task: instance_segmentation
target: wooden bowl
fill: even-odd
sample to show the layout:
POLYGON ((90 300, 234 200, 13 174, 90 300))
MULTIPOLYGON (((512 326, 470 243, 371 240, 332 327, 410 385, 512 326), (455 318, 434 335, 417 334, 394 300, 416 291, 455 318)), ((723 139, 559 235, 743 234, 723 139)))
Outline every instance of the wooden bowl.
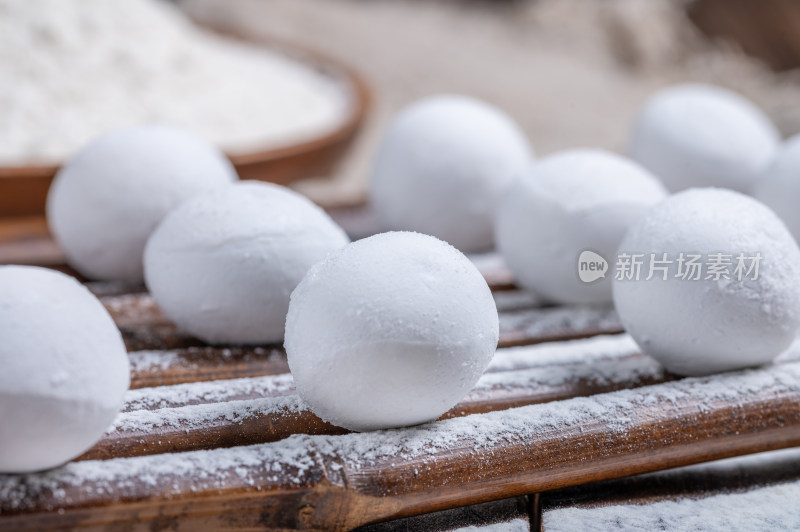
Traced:
MULTIPOLYGON (((345 117, 336 128, 298 142, 255 152, 228 155, 241 178, 267 181, 283 184, 299 179, 310 177, 322 177, 330 174, 350 146, 367 113, 371 98, 369 89, 363 79, 353 69, 321 53, 292 45, 271 42, 266 46, 310 66, 348 88, 351 102, 345 117)), ((44 215, 46 199, 50 184, 59 168, 58 164, 38 166, 0 167, 0 217, 39 215, 44 215)), ((264 43, 252 43, 259 46, 264 43)))

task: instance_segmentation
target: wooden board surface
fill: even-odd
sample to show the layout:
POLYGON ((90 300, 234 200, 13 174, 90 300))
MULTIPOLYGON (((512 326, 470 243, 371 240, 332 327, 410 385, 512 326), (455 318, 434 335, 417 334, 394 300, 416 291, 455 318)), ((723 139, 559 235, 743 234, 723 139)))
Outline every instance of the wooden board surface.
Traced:
POLYGON ((792 70, 800 66, 800 3, 795 0, 760 0, 756 2, 749 0, 695 0, 686 4, 686 12, 689 19, 705 34, 710 38, 724 40, 746 53, 759 59, 774 69, 780 71, 792 70))
POLYGON ((529 516, 534 497, 519 497, 488 502, 401 519, 358 528, 358 532, 436 532, 462 530, 472 532, 529 532, 531 528, 529 516))
MULTIPOLYGON (((674 532, 686 530, 699 523, 706 530, 727 530, 731 520, 742 529, 751 530, 757 523, 766 530, 791 530, 792 526, 775 518, 778 512, 796 509, 796 501, 791 496, 786 502, 787 508, 764 508, 751 498, 766 488, 774 487, 781 491, 797 486, 800 481, 800 449, 787 449, 712 462, 616 480, 605 481, 553 491, 539 497, 536 505, 530 507, 531 529, 539 531, 572 530, 597 518, 597 511, 610 510, 602 517, 619 522, 617 528, 643 528, 648 523, 659 522, 659 530, 674 532), (724 512, 707 511, 719 504, 719 496, 733 495, 738 498, 737 505, 726 504, 724 512), (686 513, 698 512, 701 508, 705 511, 701 517, 693 513, 692 518, 700 520, 689 524, 686 513), (564 523, 564 514, 573 517, 569 523, 564 523), (687 503, 689 508, 678 512, 678 507, 687 503)), ((777 502, 781 497, 780 492, 773 495, 772 502, 777 502)))
MULTIPOLYGON (((76 461, 54 471, 28 475, 0 475, 0 530, 76 528, 134 530, 297 529, 346 530, 372 523, 531 494, 731 456, 800 445, 800 346, 769 367, 699 379, 677 379, 640 352, 625 335, 595 336, 621 332, 612 310, 600 307, 547 307, 513 288, 507 271, 483 268, 487 279, 506 279, 493 287, 501 318, 502 345, 485 376, 465 399, 438 421, 424 426, 365 434, 350 433, 319 420, 296 396, 281 346, 207 346, 177 330, 139 285, 112 283, 90 283, 123 332, 131 357, 133 389, 127 396, 124 411, 97 445, 76 461)), ((0 257, 18 256, 33 241, 29 263, 35 263, 48 238, 32 224, 0 229, 9 244, 0 245, 0 257)), ((58 260, 42 262, 65 269, 58 260)))

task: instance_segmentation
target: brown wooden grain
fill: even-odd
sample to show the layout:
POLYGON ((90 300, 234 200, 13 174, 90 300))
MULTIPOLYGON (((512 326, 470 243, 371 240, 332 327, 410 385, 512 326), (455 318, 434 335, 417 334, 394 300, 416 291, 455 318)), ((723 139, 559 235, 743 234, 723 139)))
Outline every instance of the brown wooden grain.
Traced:
POLYGON ((696 0, 685 5, 689 19, 705 34, 716 39, 722 38, 737 44, 743 51, 760 59, 776 70, 790 70, 800 66, 800 3, 795 0, 696 0))
POLYGON ((29 216, 3 220, 5 219, 0 218, 0 264, 18 264, 65 268, 66 264, 62 252, 50 236, 45 219, 40 216, 29 216))
MULTIPOLYGON (((100 297, 118 326, 129 351, 171 350, 180 359, 180 363, 164 367, 142 369, 133 364, 131 388, 240 377, 270 375, 289 371, 281 346, 268 346, 269 357, 260 356, 254 348, 230 346, 208 346, 203 342, 180 331, 161 311, 151 296, 142 292, 115 291, 117 284, 92 283, 94 292, 109 294, 100 297)), ((613 312, 603 309, 588 311, 597 313, 600 321, 585 323, 581 320, 571 323, 565 319, 563 307, 513 307, 500 311, 500 347, 528 345, 539 343, 583 338, 603 334, 615 334, 623 330, 613 312)))
POLYGON ((396 520, 358 528, 356 532, 437 532, 458 530, 469 527, 476 527, 475 531, 485 527, 491 530, 504 530, 504 525, 511 526, 511 522, 518 520, 528 522, 528 508, 531 497, 518 497, 473 505, 396 520))
MULTIPOLYGON (((0 531, 40 530, 133 531, 173 530, 178 531, 227 530, 291 530, 304 528, 303 509, 308 494, 321 493, 331 489, 319 459, 313 457, 320 467, 296 473, 289 484, 271 479, 267 472, 253 472, 257 486, 239 485, 232 489, 198 488, 203 482, 188 476, 169 478, 169 485, 165 482, 150 486, 150 493, 141 490, 141 486, 120 487, 116 497, 112 499, 88 495, 85 486, 68 486, 64 491, 64 499, 74 501, 68 505, 58 505, 39 512, 13 512, 4 507, 0 512, 0 531), (154 492, 167 493, 173 490, 187 495, 157 496, 154 492)), ((45 506, 49 504, 47 496, 35 496, 28 502, 45 506)))
MULTIPOLYGON (((545 307, 531 306, 499 311, 500 323, 500 336, 499 345, 503 347, 591 336, 599 334, 614 334, 622 331, 622 327, 616 315, 610 307, 557 307, 551 306, 545 307), (577 314, 591 319, 575 318, 577 314)), ((129 350, 173 349, 203 345, 200 341, 180 331, 161 311, 151 296, 145 293, 101 297, 102 301, 121 330, 129 350)))
POLYGON ((0 218, 22 216, 39 215, 44 212, 47 195, 52 180, 58 169, 58 166, 48 165, 46 166, 9 167, 0 167, 0 218))
POLYGON ((771 485, 800 481, 800 450, 772 452, 770 456, 760 455, 757 460, 738 459, 735 468, 732 463, 718 462, 664 471, 620 479, 604 481, 566 488, 542 494, 537 510, 539 515, 558 508, 593 508, 611 505, 644 505, 667 500, 698 499, 721 494, 736 493, 771 485))
POLYGON ((281 347, 238 347, 220 348, 205 346, 176 349, 173 355, 178 360, 167 367, 137 365, 136 361, 140 354, 134 353, 130 355, 132 364, 131 373, 131 389, 222 379, 228 379, 288 373, 289 369, 285 353, 281 347))
MULTIPOLYGON (((323 421, 307 409, 252 414, 246 418, 221 416, 199 426, 189 420, 167 426, 135 430, 118 430, 105 435, 95 446, 78 459, 83 460, 148 455, 166 452, 178 452, 277 441, 295 433, 316 434, 340 434, 346 431, 323 421)), ((548 384, 545 378, 537 381, 535 374, 547 375, 548 367, 538 369, 503 372, 510 377, 508 384, 500 383, 490 388, 476 388, 440 419, 445 419, 517 407, 640 387, 673 380, 673 376, 665 374, 660 376, 641 376, 633 375, 613 381, 584 378, 571 379, 557 384, 548 384), (524 372, 534 375, 529 382, 517 383, 513 381, 514 374, 524 372)), ((614 369, 635 359, 646 361, 642 354, 622 360, 602 361, 589 364, 598 375, 613 374, 614 369)), ((253 394, 248 397, 240 397, 237 402, 264 398, 265 394, 253 394)), ((173 405, 158 412, 170 410, 180 414, 183 405, 173 405)))
MULTIPOLYGON (((107 295, 101 298, 121 332, 128 351, 159 350, 173 350, 184 362, 173 367, 142 371, 134 366, 132 374, 132 388, 225 378, 276 374, 288 371, 281 346, 269 347, 275 356, 268 360, 260 358, 251 348, 228 346, 211 347, 199 340, 180 331, 161 311, 151 296, 142 292, 107 295)), ((614 334, 622 331, 621 325, 611 310, 602 309, 588 311, 597 313, 600 320, 586 323, 578 319, 575 324, 564 319, 564 307, 544 307, 522 308, 514 307, 509 310, 500 310, 500 347, 516 346, 589 337, 601 334, 614 334)), ((112 291, 95 282, 94 291, 112 291)))
MULTIPOLYGON (((435 469, 414 474, 419 464, 405 462, 392 467, 386 463, 371 469, 346 470, 349 488, 375 496, 386 496, 402 502, 402 508, 391 515, 409 515, 452 505, 536 492, 603 479, 630 475, 714 459, 800 444, 800 414, 795 407, 800 396, 795 393, 774 395, 768 393, 750 397, 744 406, 718 404, 709 411, 697 413, 696 404, 660 405, 658 411, 633 413, 641 422, 626 434, 609 434, 601 420, 581 426, 581 431, 562 431, 542 435, 525 444, 501 444, 473 456, 469 442, 448 448, 446 456, 438 457, 435 469)), ((323 511, 317 523, 323 527, 329 524, 323 511)))
POLYGON ((331 435, 348 433, 348 431, 325 422, 308 410, 298 412, 275 414, 264 414, 238 420, 219 418, 199 426, 187 423, 174 427, 139 430, 118 431, 107 434, 93 447, 75 460, 101 460, 175 452, 220 448, 278 441, 294 434, 307 434, 311 435, 326 434, 331 435))
POLYGON ((777 455, 770 462, 765 458, 757 463, 745 463, 735 468, 721 465, 715 468, 715 464, 706 464, 700 469, 693 466, 620 479, 604 481, 552 491, 542 497, 542 511, 568 506, 583 507, 594 507, 617 504, 643 504, 653 502, 686 498, 700 498, 718 494, 746 491, 755 488, 800 480, 800 461, 796 452, 792 451, 791 455, 777 455))
MULTIPOLYGON (((529 362, 516 365, 511 369, 489 367, 477 386, 466 395, 460 404, 467 405, 471 412, 481 412, 480 405, 494 405, 484 411, 500 410, 522 405, 546 402, 670 381, 677 378, 664 370, 654 371, 655 362, 642 353, 616 354, 609 353, 609 357, 591 361, 553 361, 542 364, 534 354, 529 362)), ((243 400, 284 397, 296 394, 294 384, 285 377, 291 377, 287 371, 275 374, 251 375, 237 379, 212 379, 174 385, 161 385, 157 388, 139 387, 134 397, 130 395, 123 408, 123 412, 169 408, 243 400), (228 387, 222 398, 215 392, 210 393, 204 383, 210 382, 228 387)), ((799 356, 782 358, 778 363, 791 363, 800 360, 799 356)))
MULTIPOLYGON (((281 347, 273 346, 267 348, 268 357, 253 351, 260 348, 232 347, 208 347, 198 340, 188 336, 176 333, 173 325, 157 326, 149 325, 137 328, 121 327, 125 343, 131 351, 144 350, 170 350, 169 355, 180 359, 179 363, 171 364, 166 367, 145 367, 133 366, 131 376, 131 389, 153 386, 252 376, 272 375, 289 372, 285 354, 281 347)), ((602 334, 620 333, 620 329, 601 329, 561 330, 541 335, 516 336, 514 342, 507 344, 501 340, 501 347, 508 345, 530 345, 539 343, 584 338, 602 334)))
MULTIPOLYGON (((174 530, 189 530, 203 515, 219 526, 221 515, 229 515, 214 504, 223 501, 238 511, 238 526, 292 526, 325 530, 346 530, 363 524, 496 499, 510 497, 743 454, 800 445, 800 387, 793 383, 740 391, 736 402, 703 399, 703 408, 698 408, 698 397, 735 376, 720 376, 696 385, 689 394, 653 404, 649 386, 626 396, 641 406, 627 414, 630 420, 625 431, 609 430, 608 419, 594 419, 575 427, 555 428, 524 437, 511 435, 488 439, 478 448, 470 437, 450 442, 446 447, 432 448, 418 459, 391 455, 361 461, 346 452, 350 435, 287 440, 266 446, 302 445, 294 450, 314 464, 305 469, 271 474, 267 468, 254 468, 246 479, 224 471, 195 479, 166 471, 146 482, 127 478, 112 495, 94 489, 93 483, 64 483, 53 477, 44 491, 28 483, 17 488, 24 491, 25 508, 0 500, 0 530, 11 530, 23 524, 44 529, 63 524, 99 526, 109 524, 145 528, 161 517, 175 518, 174 530), (252 507, 256 499, 272 510, 266 515, 260 511, 257 518, 252 507), (60 520, 45 508, 55 503, 63 512, 60 520), (53 501, 52 490, 63 490, 64 496, 53 501)), ((0 477, 0 488, 10 479, 0 477)))

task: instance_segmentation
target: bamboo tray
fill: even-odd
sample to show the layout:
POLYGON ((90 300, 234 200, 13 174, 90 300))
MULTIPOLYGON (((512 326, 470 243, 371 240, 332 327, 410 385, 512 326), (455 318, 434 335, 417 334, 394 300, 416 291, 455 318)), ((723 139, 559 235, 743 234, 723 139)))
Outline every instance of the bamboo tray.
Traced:
MULTIPOLYGON (((248 153, 238 153, 228 155, 241 179, 251 179, 268 181, 283 184, 303 178, 329 176, 352 143, 366 116, 370 105, 371 97, 367 84, 360 75, 348 66, 322 53, 282 42, 270 41, 260 44, 310 66, 341 85, 349 95, 350 104, 341 122, 332 129, 293 143, 248 153)), ((44 214, 47 195, 51 181, 58 170, 58 165, 0 167, 0 217, 39 216, 44 214)), ((220 32, 231 38, 241 38, 228 32, 220 32)))
MULTIPOLYGON (((622 521, 617 527, 635 523, 643 530, 648 524, 654 529, 673 531, 693 529, 693 524, 702 524, 704 530, 726 530, 732 521, 741 529, 758 521, 763 528, 769 522, 774 530, 788 530, 794 525, 777 520, 774 513, 796 508, 796 500, 786 500, 787 508, 775 508, 760 506, 749 497, 751 492, 769 488, 785 489, 788 485, 796 490, 800 482, 800 449, 785 450, 763 453, 621 479, 568 488, 541 495, 530 513, 530 529, 544 532, 585 528, 603 529, 594 510, 613 507, 612 519, 622 521), (709 509, 716 501, 704 501, 719 495, 738 495, 741 512, 735 511, 716 516, 716 522, 706 522, 699 514, 697 502, 709 509), (690 503, 693 523, 687 522, 687 510, 677 511, 675 503, 690 503), (573 519, 564 527, 563 510, 573 511, 573 519), (575 512, 580 516, 574 520, 575 512)), ((496 520, 514 513, 507 502, 504 509, 495 505, 496 520)))
MULTIPOLYGON (((514 509, 528 505, 532 525, 536 522, 542 492, 727 457, 800 445, 800 345, 794 347, 771 366, 705 378, 679 379, 639 352, 622 330, 614 312, 604 307, 546 307, 513 288, 509 274, 498 262, 483 258, 476 260, 493 289, 500 314, 501 346, 486 374, 471 393, 439 421, 418 427, 362 434, 350 433, 321 421, 296 398, 282 346, 239 347, 209 346, 178 332, 139 285, 89 282, 115 319, 131 352, 132 385, 122 414, 97 445, 75 461, 54 471, 27 475, 0 475, 0 530, 101 529, 139 530, 298 529, 347 530, 373 523, 471 505, 509 498, 514 509)), ((24 249, 30 249, 30 263, 45 257, 47 265, 64 269, 41 227, 34 224, 0 228, 0 262, 24 258, 24 249)), ((333 213, 352 235, 366 235, 365 217, 351 211, 333 213)))

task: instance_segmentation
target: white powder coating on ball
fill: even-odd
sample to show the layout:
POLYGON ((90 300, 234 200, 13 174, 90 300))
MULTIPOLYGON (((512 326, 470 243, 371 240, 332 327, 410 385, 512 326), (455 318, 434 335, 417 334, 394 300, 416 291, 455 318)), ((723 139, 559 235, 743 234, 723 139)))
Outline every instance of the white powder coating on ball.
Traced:
POLYGON ((168 123, 187 129, 232 153, 259 151, 300 141, 331 131, 343 122, 353 101, 352 90, 340 81, 309 66, 264 48, 222 37, 194 26, 171 2, 156 0, 127 0, 119 3, 100 0, 0 0, 0 117, 0 165, 60 163, 100 133, 116 128, 145 123, 168 123))
POLYGON ((85 452, 99 439, 121 409, 124 395, 129 385, 129 368, 127 354, 120 333, 102 304, 84 287, 73 278, 54 271, 36 267, 4 266, 0 269, 0 356, 3 364, 0 381, 0 473, 30 472, 57 466, 85 452))
POLYGON ((371 197, 378 219, 388 229, 410 230, 432 235, 444 240, 465 252, 485 251, 493 246, 493 214, 504 191, 529 164, 533 154, 526 136, 513 120, 500 110, 484 102, 464 96, 434 96, 415 102, 400 112, 391 124, 382 141, 372 171, 371 197))
POLYGON ((591 303, 611 301, 611 275, 607 274, 591 282, 582 282, 578 275, 580 254, 587 249, 597 253, 613 266, 615 253, 630 223, 651 206, 665 198, 667 193, 662 184, 646 170, 628 159, 600 150, 579 149, 561 152, 541 159, 530 168, 525 177, 517 181, 506 193, 497 214, 496 237, 499 249, 520 285, 558 303, 591 303))
POLYGON ((286 322, 286 351, 298 393, 318 416, 337 425, 359 431, 418 424, 438 417, 456 404, 476 383, 494 355, 499 335, 498 315, 490 289, 473 264, 455 248, 433 237, 409 232, 389 232, 358 241, 329 256, 326 260, 312 267, 292 295, 286 322))
POLYGON ((756 365, 769 361, 790 345, 800 324, 800 253, 790 233, 773 212, 752 198, 728 189, 693 189, 674 195, 658 205, 632 225, 620 247, 620 253, 645 255, 648 262, 650 252, 673 261, 668 267, 666 281, 660 271, 647 281, 646 265, 639 280, 614 280, 614 301, 623 324, 644 352, 654 357, 672 372, 684 375, 699 375, 756 365), (697 261, 704 265, 699 279, 678 277, 680 252, 686 260, 691 254, 703 256, 697 261), (716 253, 729 256, 729 279, 717 278, 707 265, 716 253), (748 272, 754 261, 745 260, 740 282, 736 270, 739 255, 750 257, 761 254, 757 271, 748 272))
POLYGON ((742 96, 723 88, 699 84, 684 84, 663 89, 655 94, 644 104, 633 130, 630 148, 631 157, 650 170, 663 181, 669 190, 674 192, 692 187, 714 186, 749 192, 761 172, 773 156, 780 140, 779 132, 765 114, 742 96))
POLYGON ((141 280, 143 275, 142 254, 149 235, 166 214, 177 205, 196 194, 227 186, 238 179, 230 162, 213 146, 181 130, 162 125, 148 125, 115 130, 99 137, 82 149, 57 173, 49 192, 47 202, 47 216, 50 229, 65 254, 70 265, 88 278, 107 280, 141 280))
POLYGON ((774 210, 786 225, 794 237, 796 241, 800 241, 800 135, 796 135, 790 139, 781 147, 773 160, 755 186, 753 192, 754 197, 774 210))
POLYGON ((345 233, 323 210, 301 195, 281 186, 256 182, 241 182, 228 188, 189 200, 171 213, 154 232, 145 250, 145 275, 148 288, 165 313, 184 330, 208 342, 217 343, 252 344, 282 341, 290 295, 310 267, 350 241, 345 233))

